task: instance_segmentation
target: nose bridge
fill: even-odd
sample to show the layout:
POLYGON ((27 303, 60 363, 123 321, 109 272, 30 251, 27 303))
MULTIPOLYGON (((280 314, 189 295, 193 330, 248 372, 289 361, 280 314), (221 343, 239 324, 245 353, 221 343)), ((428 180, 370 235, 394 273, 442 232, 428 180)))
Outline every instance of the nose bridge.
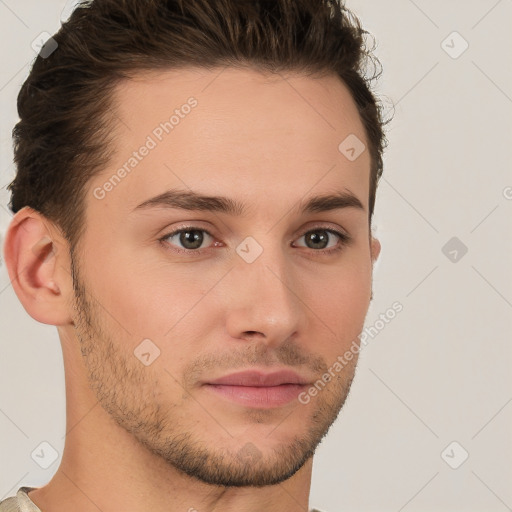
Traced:
POLYGON ((273 246, 267 246, 255 260, 249 263, 242 257, 237 256, 238 260, 232 272, 233 286, 232 290, 233 298, 228 313, 228 329, 233 337, 239 338, 250 332, 259 332, 270 342, 283 342, 299 328, 299 323, 302 317, 301 303, 293 285, 292 269, 281 247, 273 246))

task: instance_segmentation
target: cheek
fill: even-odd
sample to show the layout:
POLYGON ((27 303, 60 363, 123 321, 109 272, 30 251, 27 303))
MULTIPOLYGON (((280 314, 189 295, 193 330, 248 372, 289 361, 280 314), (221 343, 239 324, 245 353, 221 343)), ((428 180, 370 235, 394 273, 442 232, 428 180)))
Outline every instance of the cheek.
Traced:
MULTIPOLYGON (((91 251, 88 261, 96 263, 88 265, 87 274, 89 290, 102 307, 104 321, 111 325, 110 331, 113 335, 125 338, 130 335, 134 346, 146 338, 165 343, 179 334, 180 339, 190 341, 203 331, 210 331, 228 311, 219 311, 223 303, 219 298, 217 285, 228 269, 219 265, 213 269, 207 265, 166 263, 152 255, 146 253, 145 257, 129 259, 129 254, 104 252, 97 259, 91 251)), ((331 339, 336 335, 336 345, 342 341, 348 345, 361 332, 369 304, 371 289, 371 266, 368 247, 362 244, 346 253, 337 265, 309 265, 295 270, 296 293, 303 303, 304 315, 309 317, 317 332, 323 327, 331 339)))
POLYGON ((91 291, 105 309, 104 319, 112 326, 111 331, 121 333, 125 338, 129 332, 134 343, 140 343, 141 339, 148 338, 165 344, 176 332, 182 336, 198 324, 197 318, 201 317, 201 324, 204 320, 205 311, 212 307, 208 292, 223 275, 218 272, 204 274, 199 278, 197 269, 192 265, 167 265, 160 262, 136 261, 131 262, 120 257, 112 257, 104 260, 102 266, 91 269, 90 280, 91 291), (120 332, 119 323, 125 329, 120 332))
POLYGON ((336 336, 335 345, 342 343, 347 347, 361 333, 370 302, 371 290, 371 273, 372 269, 370 264, 362 264, 367 260, 362 254, 357 258, 347 259, 344 265, 340 265, 335 272, 331 272, 329 278, 321 280, 313 279, 309 285, 305 284, 305 289, 309 289, 307 304, 311 304, 311 308, 318 316, 320 325, 323 324, 332 339, 336 336))

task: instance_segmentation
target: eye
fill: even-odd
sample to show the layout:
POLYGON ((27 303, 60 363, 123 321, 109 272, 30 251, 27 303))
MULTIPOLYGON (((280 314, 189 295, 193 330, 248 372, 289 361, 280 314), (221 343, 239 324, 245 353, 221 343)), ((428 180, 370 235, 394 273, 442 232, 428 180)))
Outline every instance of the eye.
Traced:
MULTIPOLYGON (((172 246, 171 250, 180 253, 197 255, 211 247, 211 241, 215 239, 207 230, 194 226, 186 226, 163 236, 159 240, 163 245, 172 246), (203 245, 210 241, 209 245, 203 245)), ((299 247, 305 247, 311 249, 316 253, 327 254, 339 251, 349 244, 352 239, 350 236, 337 230, 319 227, 308 231, 301 236, 298 240, 305 239, 305 245, 299 245, 299 247), (335 242, 337 237, 338 243, 335 242)), ((214 241, 213 246, 222 246, 222 242, 214 241)))
POLYGON ((317 228, 308 231, 298 239, 305 238, 305 246, 316 251, 322 251, 325 253, 329 253, 341 250, 346 245, 350 242, 351 238, 344 233, 333 229, 321 228, 317 228), (336 243, 336 238, 338 238, 338 243, 336 243), (329 245, 332 241, 334 244, 329 245))
POLYGON ((189 226, 167 234, 159 240, 162 242, 169 243, 172 245, 178 245, 172 249, 180 252, 193 252, 200 253, 203 245, 207 241, 214 238, 209 232, 203 229, 191 226, 189 226))

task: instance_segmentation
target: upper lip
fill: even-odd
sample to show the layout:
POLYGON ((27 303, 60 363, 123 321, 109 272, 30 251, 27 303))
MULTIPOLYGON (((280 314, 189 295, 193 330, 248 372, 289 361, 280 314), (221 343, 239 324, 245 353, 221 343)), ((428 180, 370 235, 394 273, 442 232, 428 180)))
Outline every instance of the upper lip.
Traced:
POLYGON ((308 381, 297 373, 290 370, 283 370, 266 373, 254 370, 250 370, 233 373, 205 383, 206 384, 240 386, 263 387, 268 387, 286 384, 292 384, 303 385, 308 384, 308 381))

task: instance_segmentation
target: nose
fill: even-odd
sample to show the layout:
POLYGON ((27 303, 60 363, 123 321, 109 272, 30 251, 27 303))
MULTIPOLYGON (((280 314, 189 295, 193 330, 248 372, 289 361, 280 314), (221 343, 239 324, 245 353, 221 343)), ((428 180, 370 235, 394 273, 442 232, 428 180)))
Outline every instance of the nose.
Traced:
POLYGON ((234 339, 249 340, 259 338, 269 346, 275 346, 283 343, 298 331, 303 329, 307 317, 304 304, 299 296, 296 275, 281 255, 271 256, 269 251, 265 251, 256 261, 249 263, 239 260, 228 277, 229 281, 227 295, 229 299, 226 305, 226 327, 229 335, 234 339))

